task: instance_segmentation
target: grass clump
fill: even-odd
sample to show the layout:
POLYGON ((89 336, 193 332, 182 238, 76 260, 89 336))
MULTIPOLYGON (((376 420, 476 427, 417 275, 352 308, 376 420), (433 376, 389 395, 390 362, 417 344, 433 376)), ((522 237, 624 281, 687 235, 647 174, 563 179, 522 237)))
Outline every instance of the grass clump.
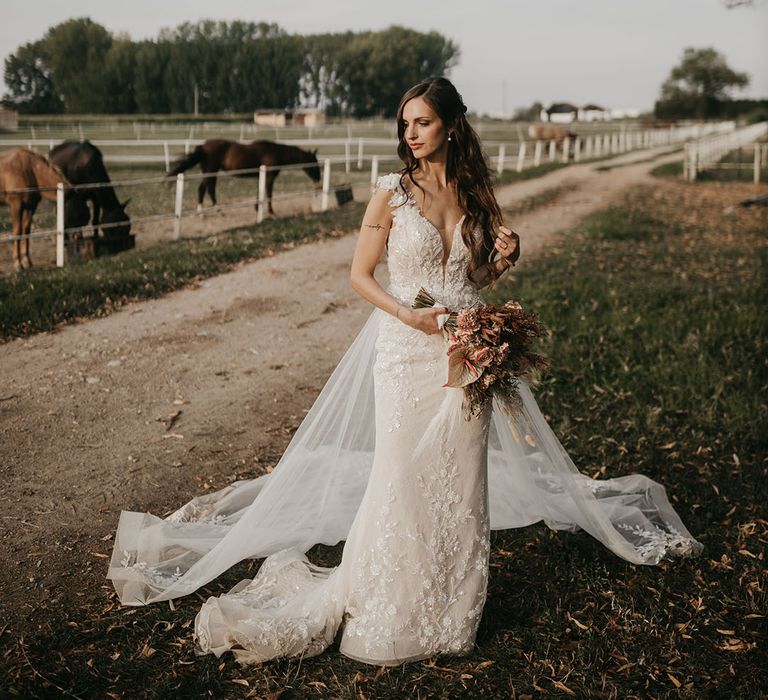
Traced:
POLYGON ((683 173, 683 161, 671 161, 673 162, 664 163, 653 168, 650 172, 651 175, 657 177, 681 177, 683 173))

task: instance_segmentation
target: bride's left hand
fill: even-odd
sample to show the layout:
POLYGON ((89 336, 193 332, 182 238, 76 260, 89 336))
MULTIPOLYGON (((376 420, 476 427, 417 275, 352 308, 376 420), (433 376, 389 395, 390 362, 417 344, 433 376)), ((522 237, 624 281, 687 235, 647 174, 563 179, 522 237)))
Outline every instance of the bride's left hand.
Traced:
POLYGON ((518 234, 514 232, 510 229, 504 226, 499 226, 497 235, 494 246, 500 256, 506 259, 510 265, 518 260, 520 253, 519 238, 518 234))

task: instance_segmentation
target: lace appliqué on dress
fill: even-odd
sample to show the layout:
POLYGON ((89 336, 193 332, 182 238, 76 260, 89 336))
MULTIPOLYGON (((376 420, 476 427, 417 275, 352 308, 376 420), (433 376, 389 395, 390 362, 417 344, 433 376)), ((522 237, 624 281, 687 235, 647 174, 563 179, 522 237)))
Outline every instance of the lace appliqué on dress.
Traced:
MULTIPOLYGON (((447 446, 427 464, 414 465, 417 503, 399 504, 393 482, 389 481, 374 523, 376 538, 357 560, 348 609, 349 616, 344 635, 358 638, 370 658, 395 658, 402 645, 412 643, 424 657, 439 653, 467 653, 473 646, 487 591, 490 526, 486 502, 486 479, 484 470, 470 478, 462 474, 455 448, 447 446), (460 494, 470 480, 482 497, 466 499, 460 494), (421 508, 425 517, 409 518, 405 512, 410 508, 421 508), (392 600, 407 600, 407 607, 399 610, 392 600), (399 598, 395 590, 403 592, 399 598)), ((435 445, 448 445, 444 429, 435 439, 435 445)), ((475 471, 475 465, 463 465, 475 471)))

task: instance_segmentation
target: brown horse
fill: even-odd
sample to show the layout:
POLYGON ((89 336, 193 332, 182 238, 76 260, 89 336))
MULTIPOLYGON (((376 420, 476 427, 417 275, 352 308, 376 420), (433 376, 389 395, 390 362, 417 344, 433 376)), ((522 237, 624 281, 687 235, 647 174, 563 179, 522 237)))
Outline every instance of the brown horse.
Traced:
POLYGON ((529 125, 528 133, 530 138, 535 140, 554 141, 559 145, 567 137, 573 140, 578 135, 561 126, 539 123, 529 125))
MULTIPOLYGON (((130 236, 131 224, 130 218, 125 209, 130 200, 121 203, 118 199, 113 186, 106 186, 77 188, 77 192, 86 202, 90 201, 93 208, 91 223, 94 229, 94 235, 98 236, 100 226, 106 227, 101 231, 104 239, 113 245, 115 251, 134 247, 134 237, 130 236)), ((87 140, 82 142, 67 140, 49 150, 48 158, 53 165, 59 168, 73 185, 79 185, 111 182, 104 163, 101 151, 87 140)))
MULTIPOLYGON (((62 172, 37 153, 23 148, 16 148, 0 153, 0 203, 10 207, 13 226, 13 235, 17 238, 13 242, 14 270, 33 267, 29 254, 29 237, 32 219, 41 198, 56 201, 56 188, 58 183, 69 184, 62 172)), ((88 222, 89 212, 82 198, 71 189, 65 191, 65 227, 84 227, 88 222)))
MULTIPOLYGON (((203 173, 212 175, 203 178, 198 189, 198 209, 202 209, 205 192, 209 194, 213 205, 216 204, 216 172, 257 168, 261 166, 280 166, 294 164, 307 164, 303 169, 315 184, 315 190, 320 188, 321 175, 315 151, 306 151, 294 146, 263 140, 257 140, 245 145, 238 142, 220 139, 209 139, 185 156, 179 158, 167 175, 174 176, 199 164, 203 173)), ((276 169, 269 169, 266 176, 266 193, 268 205, 268 213, 273 216, 272 199, 273 184, 280 171, 276 169)), ((258 177, 258 172, 235 175, 239 177, 258 177)))

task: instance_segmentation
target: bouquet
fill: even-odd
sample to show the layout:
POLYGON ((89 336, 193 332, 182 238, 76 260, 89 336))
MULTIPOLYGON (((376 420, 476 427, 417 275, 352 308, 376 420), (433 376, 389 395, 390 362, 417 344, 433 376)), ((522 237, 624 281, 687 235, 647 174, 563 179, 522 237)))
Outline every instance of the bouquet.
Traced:
MULTIPOLYGON (((518 388, 520 379, 531 379, 533 371, 544 371, 548 366, 547 358, 531 350, 532 341, 547 334, 534 313, 525 311, 516 301, 508 301, 501 306, 489 305, 476 308, 468 308, 439 317, 443 334, 449 342, 448 354, 448 379, 444 387, 464 388, 462 411, 465 420, 479 416, 495 395, 505 412, 511 416, 520 411, 521 405, 518 388)), ((412 304, 413 308, 433 307, 436 300, 421 287, 412 304)))

